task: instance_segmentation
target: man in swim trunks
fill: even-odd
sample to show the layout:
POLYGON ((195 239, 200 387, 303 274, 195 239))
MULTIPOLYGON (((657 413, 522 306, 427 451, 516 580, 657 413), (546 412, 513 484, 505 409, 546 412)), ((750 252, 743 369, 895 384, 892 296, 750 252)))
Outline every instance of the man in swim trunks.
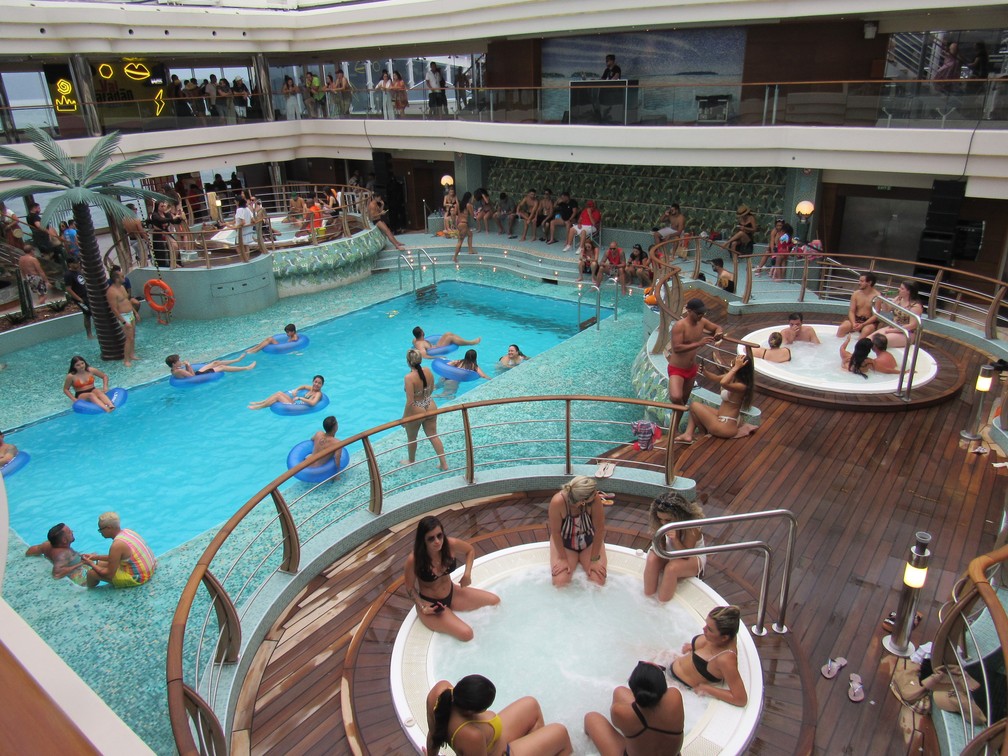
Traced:
POLYGON ((698 370, 696 355, 701 346, 715 343, 723 337, 723 330, 718 326, 704 317, 708 308, 699 297, 688 300, 683 316, 672 327, 670 344, 666 354, 668 365, 667 370, 669 378, 669 398, 672 403, 682 405, 687 403, 693 387, 698 370))
POLYGON ((652 230, 655 245, 668 240, 674 237, 680 237, 684 230, 685 224, 685 218, 680 211, 680 205, 673 202, 658 220, 657 224, 652 230))
POLYGON ((860 274, 858 282, 858 289, 852 294, 848 317, 839 327, 836 336, 841 337, 856 331, 859 338, 870 336, 878 324, 877 318, 872 312, 872 303, 875 297, 879 296, 879 292, 875 289, 876 277, 872 272, 860 274))
POLYGON ((38 304, 45 304, 49 281, 37 258, 33 247, 26 245, 22 256, 18 258, 18 267, 30 290, 33 294, 38 296, 38 304))
POLYGON ((253 369, 256 365, 254 361, 248 365, 239 367, 233 366, 247 355, 243 352, 239 357, 229 360, 215 360, 206 363, 197 370, 193 368, 190 362, 184 360, 177 354, 170 355, 164 360, 174 378, 189 378, 210 373, 221 372, 239 372, 253 369))
POLYGON ((782 340, 784 344, 792 344, 798 341, 802 341, 817 344, 821 343, 814 328, 803 324, 803 314, 794 312, 788 315, 788 324, 786 328, 781 329, 782 340))
POLYGON ((135 355, 136 315, 133 303, 123 283, 123 272, 113 269, 106 295, 109 306, 114 317, 120 321, 125 337, 123 363, 125 367, 131 367, 133 360, 140 359, 135 355))
MULTIPOLYGON (((334 448, 340 443, 339 439, 335 437, 335 433, 338 429, 338 422, 336 416, 327 416, 323 421, 323 430, 316 432, 311 439, 313 444, 312 455, 324 451, 332 451, 334 460, 338 467, 340 462, 339 457, 342 453, 342 448, 337 451, 334 448)), ((327 464, 329 460, 324 457, 309 467, 319 467, 327 464)))
POLYGON ((247 353, 254 353, 260 351, 267 345, 294 342, 299 338, 295 324, 289 323, 283 328, 286 336, 286 341, 278 339, 272 336, 265 339, 257 345, 247 350, 247 353))
POLYGON ((142 538, 134 531, 121 528, 119 516, 114 512, 106 512, 98 517, 98 528, 103 537, 112 539, 112 545, 108 555, 88 554, 81 555, 83 563, 92 568, 87 576, 87 587, 92 588, 104 581, 109 583, 115 588, 135 587, 148 582, 152 577, 157 565, 157 561, 153 553, 142 538))
POLYGON ((422 328, 418 326, 413 329, 413 348, 420 352, 423 359, 430 359, 431 357, 427 352, 428 349, 454 344, 458 346, 469 346, 479 344, 482 338, 467 340, 463 339, 455 334, 450 332, 442 334, 435 344, 426 339, 425 334, 422 328))
MULTIPOLYGON (((538 212, 539 202, 534 189, 530 189, 518 204, 516 210, 517 216, 521 219, 523 226, 523 231, 520 241, 525 241, 528 230, 531 224, 533 231, 533 240, 535 236, 535 224, 538 212)), ((509 238, 514 238, 514 236, 509 236, 509 238)))
POLYGON ((46 542, 29 547, 26 552, 26 556, 44 555, 52 564, 52 578, 57 579, 67 577, 76 584, 82 586, 86 585, 89 568, 83 561, 82 555, 70 546, 76 538, 67 524, 59 523, 51 528, 48 532, 46 542))

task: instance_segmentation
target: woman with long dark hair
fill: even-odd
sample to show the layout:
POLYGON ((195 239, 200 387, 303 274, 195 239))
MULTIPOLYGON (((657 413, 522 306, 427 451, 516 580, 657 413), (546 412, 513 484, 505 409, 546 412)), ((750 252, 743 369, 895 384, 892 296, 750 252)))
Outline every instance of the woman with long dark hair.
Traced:
POLYGON ((459 203, 456 221, 456 226, 458 234, 458 238, 455 251, 453 257, 453 262, 456 262, 464 240, 467 241, 469 254, 474 254, 473 246, 472 242, 473 238, 473 231, 470 226, 473 221, 474 211, 472 201, 472 193, 466 192, 459 203))
POLYGON ((78 399, 91 402, 95 404, 106 412, 111 412, 116 408, 111 399, 107 396, 108 386, 108 378, 107 374, 96 368, 90 366, 82 356, 76 355, 71 358, 68 373, 64 382, 63 390, 67 397, 74 401, 78 399), (103 388, 96 387, 96 378, 101 379, 103 388))
POLYGON ((448 470, 443 444, 437 434, 437 416, 427 414, 437 408, 431 396, 435 383, 433 374, 430 369, 422 365, 422 355, 417 349, 409 349, 405 358, 410 369, 404 379, 404 389, 406 396, 406 403, 402 419, 417 418, 404 424, 408 442, 407 447, 408 459, 402 460, 402 464, 411 464, 415 462, 419 429, 423 427, 424 432, 438 456, 440 470, 448 470))
POLYGON ((430 691, 427 698, 428 731, 426 753, 432 756, 438 753, 442 745, 448 744, 458 756, 564 756, 573 752, 566 727, 557 723, 545 724, 539 703, 532 697, 524 697, 508 705, 498 713, 489 710, 496 696, 496 689, 492 682, 482 675, 472 674, 462 678, 454 687, 446 680, 439 681, 430 691))
POLYGON ((867 370, 873 368, 873 362, 869 356, 872 349, 872 340, 868 337, 861 338, 855 344, 853 352, 848 352, 847 348, 852 337, 848 335, 840 348, 841 365, 846 370, 867 379, 867 370))
MULTIPOLYGON (((919 294, 919 287, 914 281, 905 281, 900 284, 898 293, 894 300, 896 304, 920 317, 924 316, 924 306, 919 294)), ((879 329, 875 332, 886 336, 889 348, 901 348, 907 346, 908 340, 901 329, 893 326, 879 329)), ((914 339, 917 323, 911 316, 899 310, 891 309, 893 320, 900 326, 908 331, 910 342, 914 339)))
POLYGON ((710 371, 705 363, 703 373, 708 379, 718 382, 720 386, 721 404, 717 410, 699 401, 692 401, 689 406, 689 419, 685 432, 675 437, 675 442, 692 443, 695 431, 698 427, 713 436, 725 439, 739 438, 749 435, 755 431, 754 427, 742 421, 741 413, 750 407, 755 384, 753 364, 745 355, 737 355, 729 369, 721 374, 710 371))
POLYGON ((448 537, 439 518, 427 515, 418 524, 413 551, 407 558, 404 571, 404 582, 407 594, 415 604, 418 617, 422 624, 434 632, 445 633, 465 643, 473 638, 473 630, 455 613, 499 604, 499 597, 487 591, 471 587, 471 576, 475 553, 471 545, 460 539, 448 537), (457 584, 452 581, 451 574, 459 565, 460 557, 466 567, 457 584))

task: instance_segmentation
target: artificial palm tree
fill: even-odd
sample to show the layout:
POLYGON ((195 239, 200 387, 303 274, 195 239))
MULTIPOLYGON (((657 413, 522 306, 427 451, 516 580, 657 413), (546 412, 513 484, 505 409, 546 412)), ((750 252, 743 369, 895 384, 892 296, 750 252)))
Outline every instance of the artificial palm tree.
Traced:
POLYGON ((76 222, 85 281, 102 360, 118 360, 123 358, 124 337, 119 320, 112 315, 106 296, 106 272, 103 265, 91 213, 91 206, 101 207, 110 223, 117 223, 133 215, 120 201, 120 196, 138 199, 169 200, 166 196, 149 190, 120 183, 141 179, 147 176, 135 168, 160 159, 160 154, 134 156, 114 163, 109 162, 118 148, 120 136, 117 131, 100 138, 81 161, 73 161, 49 134, 35 127, 29 127, 26 132, 32 145, 39 151, 40 159, 11 148, 0 146, 0 157, 10 160, 15 166, 0 166, 0 177, 29 183, 0 192, 0 200, 38 193, 62 192, 47 204, 42 221, 46 227, 57 215, 70 209, 76 222))

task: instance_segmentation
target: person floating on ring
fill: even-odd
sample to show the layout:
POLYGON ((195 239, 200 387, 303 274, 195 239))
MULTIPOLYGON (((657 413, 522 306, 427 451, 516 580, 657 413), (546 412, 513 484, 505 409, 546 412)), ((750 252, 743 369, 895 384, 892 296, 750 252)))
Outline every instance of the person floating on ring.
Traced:
POLYGON ((324 377, 320 375, 314 375, 311 385, 301 385, 289 391, 279 391, 264 400, 250 403, 247 408, 254 410, 262 409, 278 403, 283 404, 300 404, 314 407, 323 397, 322 388, 325 381, 324 377))

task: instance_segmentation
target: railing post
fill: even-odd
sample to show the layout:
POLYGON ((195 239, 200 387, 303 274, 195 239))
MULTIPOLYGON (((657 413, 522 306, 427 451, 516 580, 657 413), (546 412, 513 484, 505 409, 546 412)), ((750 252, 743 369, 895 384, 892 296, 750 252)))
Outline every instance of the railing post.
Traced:
POLYGON ((809 261, 807 254, 803 256, 803 266, 800 293, 798 302, 804 302, 805 295, 807 290, 809 267, 809 261))
POLYGON ((694 258, 694 269, 691 276, 692 280, 698 280, 701 271, 702 259, 702 239, 699 237, 696 238, 696 246, 694 258))
MULTIPOLYGON (((944 276, 944 269, 940 267, 933 281, 931 291, 928 298, 927 313, 929 318, 933 319, 935 316, 939 294, 939 290, 944 276)), ((993 338, 991 335, 986 338, 993 338)))
POLYGON ((464 436, 466 457, 464 477, 465 481, 470 484, 475 482, 474 475, 475 463, 473 442, 468 407, 463 406, 461 410, 464 436))
POLYGON ((175 744, 181 756, 194 756, 201 753, 224 754, 228 752, 222 726, 212 709, 194 689, 182 681, 169 682, 169 698, 180 697, 187 718, 181 718, 177 721, 172 721, 172 728, 175 738, 175 744), (193 738, 194 727, 199 737, 199 744, 193 738))
POLYGON ((678 430, 681 420, 683 414, 681 410, 673 410, 667 436, 667 447, 665 465, 665 485, 672 486, 677 476, 677 452, 673 440, 678 433, 678 430))
MULTIPOLYGON (((746 268, 747 272, 745 287, 742 296, 742 301, 744 304, 749 302, 751 299, 753 283, 753 277, 752 258, 747 256, 747 264, 746 268)), ((736 281, 738 280, 736 276, 736 281)))
POLYGON ((202 582, 210 595, 216 616, 220 632, 214 655, 215 663, 235 663, 238 659, 241 640, 241 625, 234 605, 223 586, 215 576, 207 569, 202 577, 202 582))
POLYGON ((572 475, 572 433, 571 400, 566 398, 565 403, 565 475, 572 475))
POLYGON ((277 513, 283 536, 283 558, 279 569, 284 572, 295 573, 299 570, 300 552, 300 545, 298 532, 290 510, 283 496, 278 489, 274 488, 271 494, 277 513))
POLYGON ((985 338, 990 339, 995 339, 997 334, 997 314, 1005 297, 1008 287, 1002 285, 998 288, 997 292, 993 298, 984 323, 985 338))
POLYGON ((369 437, 362 438, 362 443, 366 458, 370 485, 370 493, 369 510, 372 514, 377 515, 381 514, 383 502, 383 494, 380 471, 375 453, 369 437))

